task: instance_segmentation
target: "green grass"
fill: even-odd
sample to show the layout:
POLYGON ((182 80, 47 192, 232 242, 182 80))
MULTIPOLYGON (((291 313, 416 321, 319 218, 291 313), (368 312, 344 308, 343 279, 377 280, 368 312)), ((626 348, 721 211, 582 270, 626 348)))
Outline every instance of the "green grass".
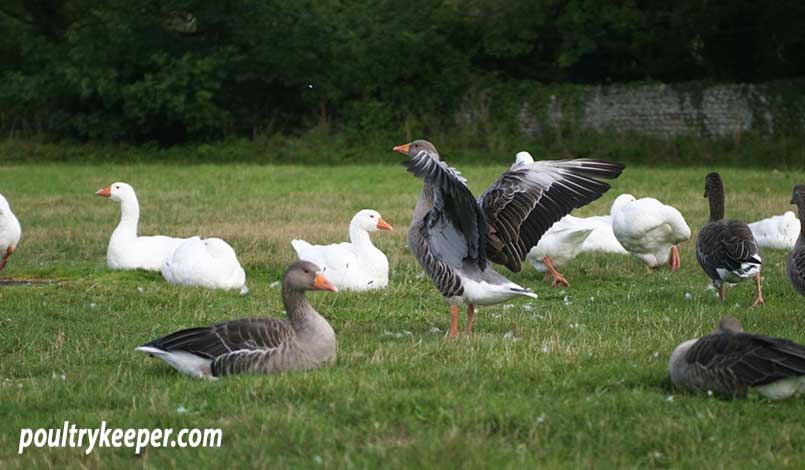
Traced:
MULTIPOLYGON (((681 246, 682 269, 673 275, 664 268, 649 274, 631 257, 583 255, 562 270, 572 284, 567 290, 553 289, 530 267, 510 278, 534 289, 541 298, 479 309, 474 338, 448 342, 430 329, 447 329, 450 315, 443 301, 408 252, 404 237, 420 182, 396 166, 112 165, 8 165, 0 168, 0 186, 23 224, 24 238, 2 276, 52 281, 48 286, 0 288, 0 467, 271 467, 553 467, 665 467, 704 468, 799 467, 805 457, 804 400, 771 403, 756 396, 734 403, 672 390, 666 374, 668 355, 679 341, 707 333, 727 312, 741 319, 747 329, 805 342, 802 302, 785 277, 783 252, 767 251, 764 261, 766 307, 750 310, 754 294, 751 282, 728 290, 728 303, 719 304, 694 258, 693 242, 681 246), (337 364, 314 371, 255 377, 233 377, 209 383, 180 376, 162 362, 133 351, 135 346, 177 329, 246 316, 283 314, 279 290, 271 287, 294 257, 288 240, 298 236, 317 243, 345 239, 347 223, 356 210, 368 207, 378 209, 396 230, 372 237, 391 259, 390 288, 374 293, 311 293, 312 303, 331 321, 340 339, 337 364), (95 190, 119 179, 134 185, 142 206, 141 234, 220 236, 232 242, 248 274, 249 295, 170 286, 156 273, 108 271, 105 266, 105 246, 119 216, 118 205, 93 195, 95 190), (31 449, 17 456, 20 428, 61 427, 65 419, 82 427, 97 427, 103 419, 116 428, 220 427, 224 432, 222 449, 149 449, 139 457, 128 449, 100 449, 87 456, 79 449, 31 449)), ((705 169, 662 169, 637 167, 627 169, 605 198, 576 212, 584 216, 605 212, 620 192, 656 197, 681 209, 695 233, 706 219, 706 202, 702 197, 705 169)), ((727 216, 751 220, 789 210, 790 191, 805 173, 729 169, 723 172, 728 192, 727 216)), ((461 166, 474 191, 481 191, 501 170, 500 166, 461 166)))

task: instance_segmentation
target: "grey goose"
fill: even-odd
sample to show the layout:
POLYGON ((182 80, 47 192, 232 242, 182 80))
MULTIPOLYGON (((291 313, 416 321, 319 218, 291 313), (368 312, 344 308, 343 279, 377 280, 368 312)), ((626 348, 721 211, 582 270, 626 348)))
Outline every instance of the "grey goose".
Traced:
POLYGON ((417 140, 392 149, 407 156, 403 163, 407 170, 424 181, 407 236, 409 248, 449 305, 451 313, 450 337, 457 337, 458 305, 467 304, 466 334, 470 335, 476 306, 500 303, 518 295, 537 298, 533 292, 507 279, 492 268, 489 261, 504 265, 513 272, 519 272, 526 255, 552 225, 572 210, 597 199, 611 187, 600 179, 615 179, 625 167, 621 164, 589 159, 525 162, 518 162, 506 171, 476 200, 459 172, 442 161, 434 145, 426 140, 417 140))
POLYGON ((297 261, 289 267, 282 281, 282 296, 289 320, 273 318, 247 318, 227 321, 204 327, 185 329, 154 340, 136 349, 160 358, 182 373, 199 378, 213 378, 233 374, 261 374, 287 371, 293 369, 310 369, 336 360, 336 335, 327 320, 316 311, 305 297, 305 290, 336 290, 320 272, 318 266, 306 261, 297 261))
MULTIPOLYGON (((793 286, 798 293, 805 296, 805 226, 801 225, 800 232, 793 249, 787 258, 787 273, 793 286)), ((803 215, 805 215, 805 184, 797 184, 794 188, 792 196, 791 203, 798 205, 798 211, 799 219, 803 221, 803 215)))
POLYGON ((702 268, 711 279, 714 286, 718 289, 720 300, 725 301, 724 283, 736 283, 751 278, 755 278, 757 289, 757 297, 752 307, 765 304, 762 294, 760 273, 762 260, 759 247, 749 227, 742 221, 725 218, 725 196, 723 183, 719 174, 714 172, 706 175, 704 197, 708 198, 710 211, 709 221, 699 230, 696 242, 696 258, 702 268))
POLYGON ((704 337, 683 342, 674 350, 669 361, 669 374, 672 382, 675 386, 701 392, 711 392, 725 398, 744 398, 751 387, 767 398, 774 400, 789 398, 805 390, 805 346, 783 339, 744 332, 740 321, 730 316, 724 316, 716 330, 704 337))

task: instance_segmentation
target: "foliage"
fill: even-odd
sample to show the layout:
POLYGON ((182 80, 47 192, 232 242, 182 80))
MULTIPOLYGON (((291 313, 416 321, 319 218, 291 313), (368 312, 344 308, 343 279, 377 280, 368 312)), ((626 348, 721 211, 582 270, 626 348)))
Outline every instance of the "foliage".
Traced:
POLYGON ((630 0, 614 4, 592 0, 530 2, 522 0, 418 0, 403 3, 390 0, 229 0, 221 3, 198 0, 70 0, 44 1, 6 0, 0 7, 0 127, 9 135, 44 134, 52 138, 170 144, 281 132, 296 133, 315 127, 328 132, 335 126, 364 134, 403 128, 429 133, 448 127, 469 91, 483 83, 509 87, 514 83, 605 83, 650 80, 672 82, 707 79, 756 83, 805 75, 805 32, 797 20, 805 14, 803 2, 669 2, 630 0))

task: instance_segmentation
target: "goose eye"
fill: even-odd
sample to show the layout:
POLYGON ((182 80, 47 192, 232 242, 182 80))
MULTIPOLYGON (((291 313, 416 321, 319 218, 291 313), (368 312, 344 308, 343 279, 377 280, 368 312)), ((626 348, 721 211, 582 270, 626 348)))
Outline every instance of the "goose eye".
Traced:
POLYGON ((114 187, 116 188, 114 189, 120 189, 119 185, 114 187))
POLYGON ((370 218, 374 218, 374 215, 370 215, 370 218))

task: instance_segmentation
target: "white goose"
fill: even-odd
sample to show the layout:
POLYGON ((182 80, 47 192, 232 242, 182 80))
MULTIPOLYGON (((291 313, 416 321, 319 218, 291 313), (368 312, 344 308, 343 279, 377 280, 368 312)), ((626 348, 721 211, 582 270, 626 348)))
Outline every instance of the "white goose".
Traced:
POLYGON ((325 245, 312 245, 304 240, 296 239, 291 242, 300 260, 310 261, 319 266, 328 279, 336 288, 346 290, 363 290, 387 288, 389 267, 387 258, 384 253, 372 244, 369 233, 380 230, 392 231, 392 226, 385 222, 378 211, 365 209, 358 212, 351 221, 349 228, 350 242, 325 245))
POLYGON ((109 268, 115 270, 129 270, 142 269, 152 271, 159 271, 163 262, 184 239, 161 236, 138 236, 137 232, 140 210, 136 194, 131 186, 122 182, 116 182, 110 186, 96 191, 97 195, 105 197, 120 204, 121 208, 121 219, 110 240, 107 251, 107 263, 109 268))
POLYGON ((676 244, 690 239, 691 231, 680 212, 672 206, 666 205, 653 198, 641 198, 625 205, 617 210, 613 217, 613 230, 617 239, 629 253, 639 259, 650 269, 670 262, 671 270, 675 271, 679 269, 680 259, 676 244))
POLYGON ((203 287, 213 289, 238 289, 244 294, 248 292, 245 273, 238 260, 234 249, 225 241, 219 238, 210 238, 203 240, 195 236, 182 242, 162 263, 161 272, 164 278, 170 283, 184 285, 203 287))
POLYGON ((760 247, 765 248, 785 250, 792 250, 800 233, 801 225, 800 221, 792 211, 787 211, 782 215, 774 216, 752 223, 748 224, 751 231, 760 247))
POLYGON ((21 237, 21 227, 19 221, 11 210, 10 206, 4 196, 0 193, 0 271, 4 268, 7 263, 9 257, 15 250, 21 237))

